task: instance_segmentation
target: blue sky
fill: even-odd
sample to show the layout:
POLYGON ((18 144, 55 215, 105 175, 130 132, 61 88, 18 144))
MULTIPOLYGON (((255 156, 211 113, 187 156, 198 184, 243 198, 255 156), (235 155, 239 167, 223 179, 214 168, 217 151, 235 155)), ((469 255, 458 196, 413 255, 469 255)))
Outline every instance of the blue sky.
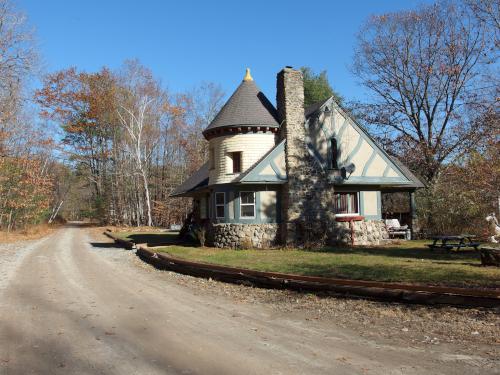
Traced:
POLYGON ((219 83, 227 94, 231 94, 243 77, 245 67, 250 67, 255 80, 267 96, 274 102, 276 73, 284 66, 309 66, 317 71, 326 69, 333 87, 347 99, 362 99, 366 93, 349 71, 358 30, 368 15, 415 7, 421 0, 279 1, 222 1, 100 0, 16 0, 17 7, 28 15, 30 24, 35 27, 46 72, 74 66, 86 71, 97 71, 104 65, 115 69, 127 58, 137 58, 154 72, 171 91, 177 92, 190 89, 204 80, 219 83))

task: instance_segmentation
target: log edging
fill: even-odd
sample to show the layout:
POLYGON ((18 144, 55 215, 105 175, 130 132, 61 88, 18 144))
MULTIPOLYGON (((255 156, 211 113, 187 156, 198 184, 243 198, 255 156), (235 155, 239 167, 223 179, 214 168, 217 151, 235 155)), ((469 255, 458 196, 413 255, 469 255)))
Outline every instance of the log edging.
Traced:
POLYGON ((450 305, 468 307, 500 308, 500 291, 470 288, 445 287, 359 280, 341 279, 258 271, 185 260, 162 253, 158 253, 143 245, 137 245, 136 255, 142 260, 159 269, 166 270, 197 277, 210 278, 221 281, 239 284, 255 286, 272 289, 286 289, 298 291, 329 292, 350 296, 396 302, 430 305, 450 305))
POLYGON ((135 248, 136 244, 132 241, 128 241, 120 238, 116 236, 110 231, 109 230, 104 232, 103 233, 103 234, 110 238, 114 240, 114 242, 122 247, 126 248, 127 250, 131 250, 135 248))

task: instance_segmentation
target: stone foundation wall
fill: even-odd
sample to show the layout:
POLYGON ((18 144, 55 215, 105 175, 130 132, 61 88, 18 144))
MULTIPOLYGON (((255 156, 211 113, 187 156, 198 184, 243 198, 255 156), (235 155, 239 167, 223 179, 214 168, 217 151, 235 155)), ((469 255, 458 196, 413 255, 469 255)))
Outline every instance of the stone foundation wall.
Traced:
MULTIPOLYGON (((207 236, 208 244, 215 247, 224 248, 254 248, 263 249, 282 244, 280 233, 279 224, 235 224, 223 223, 221 224, 210 224, 208 230, 207 236)), ((380 220, 373 220, 369 221, 356 221, 352 222, 354 229, 354 245, 379 245, 388 240, 389 236, 384 222, 380 220)), ((352 245, 351 227, 349 222, 335 222, 334 227, 330 229, 328 234, 324 233, 324 240, 331 245, 352 245)), ((321 241, 320 236, 310 237, 308 241, 321 241)), ((298 232, 303 230, 315 232, 313 228, 301 228, 298 232)))
POLYGON ((211 224, 208 229, 208 242, 215 247, 224 248, 268 248, 279 243, 279 224, 236 224, 223 223, 219 224, 211 224))
MULTIPOLYGON (((354 231, 354 245, 379 245, 390 238, 389 237, 385 223, 381 220, 371 220, 367 221, 353 221, 352 223, 354 231)), ((336 222, 334 232, 333 243, 342 244, 352 244, 351 223, 347 222, 336 222)))

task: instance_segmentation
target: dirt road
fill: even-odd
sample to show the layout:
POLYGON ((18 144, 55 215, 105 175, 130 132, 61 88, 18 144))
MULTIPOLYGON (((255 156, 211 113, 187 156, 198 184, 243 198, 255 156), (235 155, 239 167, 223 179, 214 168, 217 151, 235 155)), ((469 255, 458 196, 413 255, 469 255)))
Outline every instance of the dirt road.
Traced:
POLYGON ((47 239, 36 244, 28 253, 18 257, 0 287, 0 374, 252 374, 479 374, 496 373, 495 367, 483 368, 480 357, 457 355, 450 347, 448 351, 442 348, 422 350, 399 345, 393 346, 364 338, 331 322, 311 321, 275 311, 262 305, 239 304, 223 296, 208 295, 188 287, 169 282, 131 260, 132 255, 120 249, 113 250, 108 243, 95 243, 84 228, 69 227, 60 230, 47 239))

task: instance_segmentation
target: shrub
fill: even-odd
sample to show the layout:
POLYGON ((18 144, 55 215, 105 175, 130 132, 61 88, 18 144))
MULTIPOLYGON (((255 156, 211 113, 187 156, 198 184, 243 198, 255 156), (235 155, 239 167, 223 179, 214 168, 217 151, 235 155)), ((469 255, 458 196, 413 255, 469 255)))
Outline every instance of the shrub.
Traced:
POLYGON ((203 227, 196 228, 194 229, 194 233, 196 237, 196 238, 199 242, 201 247, 205 247, 206 237, 206 228, 202 226, 203 227))
POLYGON ((253 244, 250 238, 245 238, 240 241, 240 243, 239 248, 243 250, 249 250, 253 248, 253 244))

